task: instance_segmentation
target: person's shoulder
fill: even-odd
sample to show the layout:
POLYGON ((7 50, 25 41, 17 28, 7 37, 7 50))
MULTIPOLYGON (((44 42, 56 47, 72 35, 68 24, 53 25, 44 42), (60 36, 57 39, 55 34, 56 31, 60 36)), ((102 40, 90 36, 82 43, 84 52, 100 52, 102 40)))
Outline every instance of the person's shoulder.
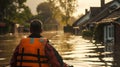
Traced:
POLYGON ((46 37, 40 37, 40 39, 43 39, 48 40, 46 37))
POLYGON ((37 38, 40 42, 46 44, 47 42, 47 38, 43 37, 39 37, 41 38, 37 38))
POLYGON ((31 39, 29 38, 21 38, 21 41, 25 41, 31 39))

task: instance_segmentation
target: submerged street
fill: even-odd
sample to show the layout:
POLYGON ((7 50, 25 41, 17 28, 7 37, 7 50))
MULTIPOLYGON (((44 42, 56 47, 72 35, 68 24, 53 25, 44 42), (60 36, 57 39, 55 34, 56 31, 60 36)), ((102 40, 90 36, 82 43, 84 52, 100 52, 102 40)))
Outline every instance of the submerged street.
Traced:
MULTIPOLYGON (((0 0, 0 67, 10 67, 10 60, 12 56, 17 45, 20 43, 20 45, 23 49, 19 49, 19 54, 16 50, 17 60, 14 61, 20 62, 22 63, 16 63, 18 64, 14 66, 26 66, 30 65, 30 66, 34 65, 36 67, 34 63, 39 63, 39 66, 45 66, 48 64, 41 64, 44 63, 48 63, 47 60, 51 61, 49 66, 53 66, 58 67, 59 63, 53 63, 62 58, 64 62, 72 67, 120 67, 120 0, 98 0, 100 1, 94 0, 95 1, 87 0, 0 0), (41 46, 39 44, 35 45, 28 45, 34 42, 34 44, 38 43, 38 41, 34 41, 34 37, 41 37, 41 35, 46 38, 48 39, 51 44, 58 52, 51 52, 55 50, 54 49, 50 51, 50 45, 47 45, 47 49, 45 49, 45 53, 41 51, 44 51, 44 46, 41 46), (59 53, 62 57, 58 56, 57 55, 57 60, 54 60, 53 56, 59 53), (28 38, 26 37, 31 37, 30 40, 25 39, 26 41, 23 40, 21 44, 20 41, 23 38, 28 38), (36 55, 36 49, 38 49, 36 55), (18 54, 20 56, 20 60, 18 56, 18 54), (21 45, 24 43, 25 45, 21 45), (46 60, 46 56, 48 57, 46 60), (34 59, 31 58, 36 58, 34 59)), ((44 40, 40 38, 40 41, 41 45, 44 44, 44 40)))
MULTIPOLYGON (((93 44, 88 40, 83 39, 81 36, 77 36, 69 34, 65 34, 61 31, 58 31, 57 33, 56 31, 54 35, 50 35, 48 38, 53 45, 56 49, 60 53, 64 60, 64 62, 70 65, 73 65, 75 67, 111 67, 112 63, 111 63, 113 59, 110 57, 106 57, 108 56, 103 55, 104 50, 104 46, 98 45, 99 46, 95 46, 95 44, 93 44)), ((0 37, 3 39, 0 39, 0 67, 9 67, 9 61, 13 52, 13 51, 18 44, 19 44, 20 38, 14 38, 10 37, 9 39, 6 39, 3 37, 4 38, 0 37)), ((24 36, 29 36, 27 35, 21 35, 24 36)))
POLYGON ((113 59, 111 58, 113 57, 107 57, 106 55, 102 55, 104 54, 104 46, 98 45, 99 46, 95 46, 95 44, 93 44, 88 40, 83 39, 81 36, 76 36, 68 34, 62 34, 62 33, 61 31, 61 35, 59 31, 59 34, 55 36, 51 39, 51 43, 52 42, 56 45, 52 45, 58 50, 62 56, 64 60, 67 64, 72 65, 75 67, 111 67, 112 63, 111 63, 113 59))

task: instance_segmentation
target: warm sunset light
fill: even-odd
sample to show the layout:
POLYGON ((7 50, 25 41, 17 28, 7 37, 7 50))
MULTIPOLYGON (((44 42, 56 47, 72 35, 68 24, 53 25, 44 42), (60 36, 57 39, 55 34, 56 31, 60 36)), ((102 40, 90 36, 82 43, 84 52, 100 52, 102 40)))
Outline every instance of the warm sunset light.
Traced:
MULTIPOLYGON (((78 6, 75 13, 72 15, 77 16, 85 13, 85 9, 89 9, 91 7, 89 6, 99 7, 100 5, 100 0, 79 0, 77 1, 78 5, 78 6)), ((33 14, 38 14, 36 12, 36 8, 38 4, 41 4, 39 3, 46 1, 44 0, 28 0, 26 4, 30 7, 33 14)), ((105 0, 106 3, 112 0, 105 0)))
POLYGON ((0 67, 120 67, 120 0, 0 0, 0 67))

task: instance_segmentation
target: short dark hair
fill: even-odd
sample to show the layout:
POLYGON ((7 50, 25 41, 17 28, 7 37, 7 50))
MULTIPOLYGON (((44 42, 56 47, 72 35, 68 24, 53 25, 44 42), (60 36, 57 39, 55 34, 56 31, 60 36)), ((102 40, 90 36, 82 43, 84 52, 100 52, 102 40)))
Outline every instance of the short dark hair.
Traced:
POLYGON ((30 32, 33 33, 41 33, 42 31, 42 22, 39 20, 35 20, 37 19, 33 20, 32 19, 30 26, 30 32))

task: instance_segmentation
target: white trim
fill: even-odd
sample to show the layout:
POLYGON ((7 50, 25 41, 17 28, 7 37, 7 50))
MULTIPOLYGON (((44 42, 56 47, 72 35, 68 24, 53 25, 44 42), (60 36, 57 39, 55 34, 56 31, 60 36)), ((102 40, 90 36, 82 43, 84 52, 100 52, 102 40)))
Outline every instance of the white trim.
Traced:
POLYGON ((113 31, 113 25, 109 25, 108 27, 107 25, 107 30, 108 34, 107 32, 107 38, 108 40, 112 40, 113 38, 113 33, 114 29, 113 31))

